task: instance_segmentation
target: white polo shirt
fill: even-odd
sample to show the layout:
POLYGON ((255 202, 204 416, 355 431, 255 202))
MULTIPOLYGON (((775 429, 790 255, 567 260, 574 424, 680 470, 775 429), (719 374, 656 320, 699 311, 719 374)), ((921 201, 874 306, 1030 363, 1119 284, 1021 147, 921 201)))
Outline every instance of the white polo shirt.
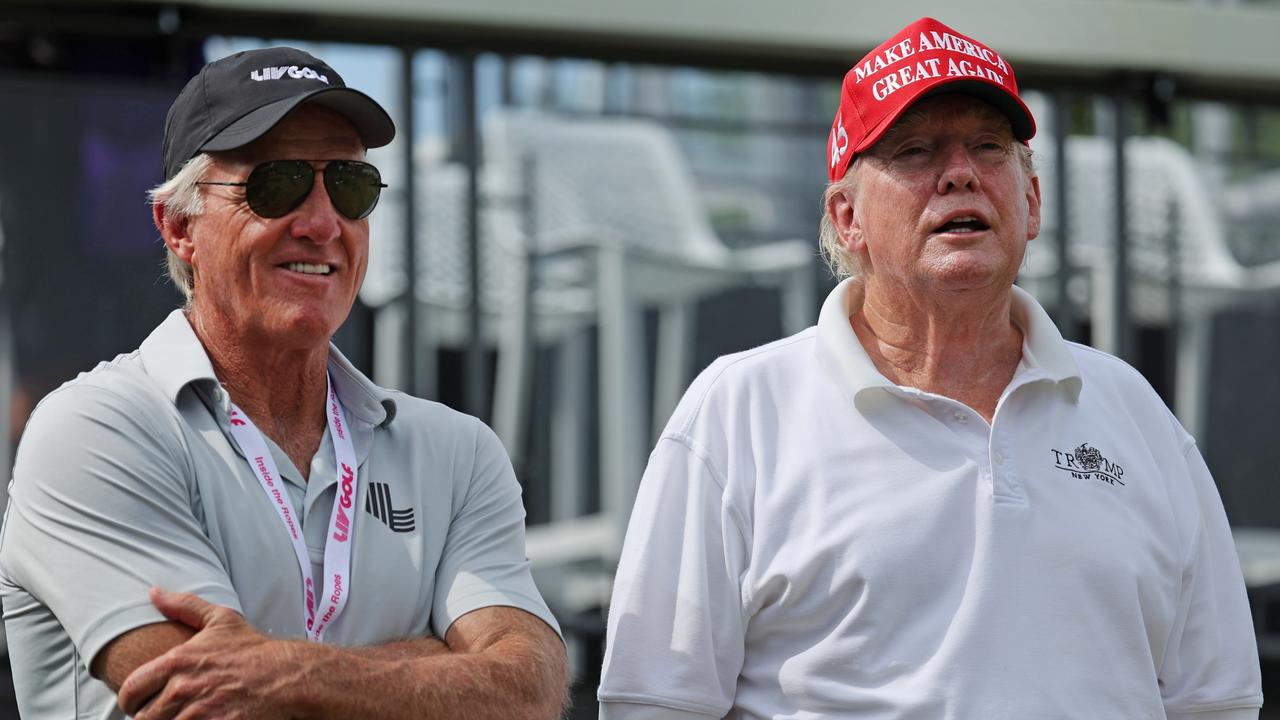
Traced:
MULTIPOLYGON (((31 416, 17 454, 0 549, 0 587, 19 708, 24 719, 121 718, 112 691, 87 673, 93 657, 111 640, 132 628, 165 620, 147 600, 150 585, 189 592, 240 611, 255 628, 277 638, 304 638, 302 575, 289 536, 229 432, 230 401, 184 315, 176 310, 132 353, 98 366, 46 397, 31 416)), ((429 635, 443 638, 454 620, 473 609, 498 605, 521 608, 559 630, 532 581, 525 554, 520 490, 505 452, 492 432, 477 420, 440 405, 374 386, 331 346, 328 371, 344 408, 358 461, 359 486, 348 602, 324 634, 326 643, 364 645, 429 635)), ((285 453, 267 439, 295 514, 301 518, 314 576, 319 578, 336 483, 333 447, 327 430, 305 481, 285 453)))
POLYGON ((856 718, 860 720, 1255 719, 1262 700, 1258 659, 1242 577, 1218 493, 1194 443, 1137 371, 1109 355, 1065 341, 1033 298, 1014 287, 1013 321, 1024 331, 1023 362, 999 401, 992 424, 958 401, 891 383, 876 370, 848 324, 862 289, 846 280, 828 297, 815 329, 716 361, 691 385, 652 454, 635 504, 614 588, 601 686, 602 718, 856 718))

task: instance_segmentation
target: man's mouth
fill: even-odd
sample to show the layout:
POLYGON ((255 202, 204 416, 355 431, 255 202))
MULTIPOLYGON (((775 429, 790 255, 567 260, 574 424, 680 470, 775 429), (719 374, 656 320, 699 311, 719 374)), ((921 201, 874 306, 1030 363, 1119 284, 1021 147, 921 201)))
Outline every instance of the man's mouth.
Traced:
POLYGON ((281 266, 293 272, 314 275, 326 275, 331 274, 332 270, 331 266, 326 263, 313 263, 291 262, 281 266))
POLYGON ((938 227, 934 232, 941 233, 958 233, 956 234, 985 231, 990 227, 975 216, 960 216, 949 221, 938 227))

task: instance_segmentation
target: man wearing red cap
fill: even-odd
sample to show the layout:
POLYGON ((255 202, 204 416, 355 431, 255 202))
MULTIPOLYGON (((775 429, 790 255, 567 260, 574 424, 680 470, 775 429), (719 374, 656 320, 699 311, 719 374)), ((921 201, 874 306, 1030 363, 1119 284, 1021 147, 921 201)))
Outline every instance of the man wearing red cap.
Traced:
POLYGON ((927 17, 913 23, 867 55, 847 74, 830 136, 821 246, 842 281, 828 298, 816 326, 792 337, 718 360, 695 380, 661 436, 641 483, 615 582, 599 698, 607 720, 818 717, 1020 720, 1031 718, 1158 718, 1232 720, 1256 719, 1262 699, 1257 655, 1243 581, 1219 496, 1194 442, 1138 373, 1114 357, 1065 341, 1036 301, 1013 285, 1027 244, 1040 230, 1040 190, 1027 143, 1035 129, 1007 60, 985 45, 927 17))

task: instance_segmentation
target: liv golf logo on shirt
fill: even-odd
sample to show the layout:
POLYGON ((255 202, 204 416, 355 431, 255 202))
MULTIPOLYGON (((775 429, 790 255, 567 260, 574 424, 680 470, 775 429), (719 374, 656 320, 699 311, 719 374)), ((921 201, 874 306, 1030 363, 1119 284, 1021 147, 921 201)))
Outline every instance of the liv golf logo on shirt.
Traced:
POLYGON ((1079 479, 1095 479, 1113 485, 1125 485, 1123 478, 1125 470, 1122 466, 1109 460, 1097 449, 1091 446, 1086 442, 1076 447, 1074 451, 1068 452, 1055 449, 1050 449, 1055 458, 1055 468, 1067 472, 1073 477, 1079 479))
POLYGON ((377 519, 395 533, 405 533, 415 531, 415 512, 412 506, 404 508, 396 508, 392 503, 390 484, 374 482, 369 484, 369 491, 366 497, 365 511, 377 519))

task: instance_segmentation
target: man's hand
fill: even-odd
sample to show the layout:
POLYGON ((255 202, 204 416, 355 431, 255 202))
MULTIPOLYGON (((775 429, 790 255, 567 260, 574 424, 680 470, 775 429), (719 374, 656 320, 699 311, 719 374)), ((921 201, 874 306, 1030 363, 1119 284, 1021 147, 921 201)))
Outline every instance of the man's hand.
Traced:
POLYGON ((182 719, 221 718, 232 720, 255 718, 289 718, 288 705, 294 664, 290 660, 297 652, 293 642, 271 640, 256 631, 235 610, 210 603, 194 595, 153 588, 150 595, 151 603, 168 619, 190 627, 197 632, 191 639, 141 666, 128 676, 118 692, 118 707, 137 720, 166 720, 181 715, 182 719))

